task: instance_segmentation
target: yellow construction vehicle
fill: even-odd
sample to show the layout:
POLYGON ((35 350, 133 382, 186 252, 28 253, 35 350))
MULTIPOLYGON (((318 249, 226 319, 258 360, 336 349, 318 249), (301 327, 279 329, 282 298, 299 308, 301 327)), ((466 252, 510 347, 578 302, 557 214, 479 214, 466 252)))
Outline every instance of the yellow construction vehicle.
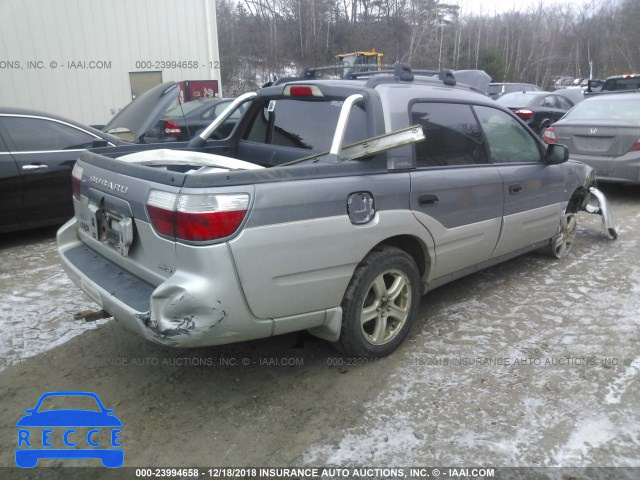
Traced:
POLYGON ((380 71, 382 66, 382 60, 383 54, 378 52, 374 48, 370 51, 362 51, 336 55, 336 58, 342 66, 341 77, 346 77, 350 74, 354 73, 374 71, 380 71))

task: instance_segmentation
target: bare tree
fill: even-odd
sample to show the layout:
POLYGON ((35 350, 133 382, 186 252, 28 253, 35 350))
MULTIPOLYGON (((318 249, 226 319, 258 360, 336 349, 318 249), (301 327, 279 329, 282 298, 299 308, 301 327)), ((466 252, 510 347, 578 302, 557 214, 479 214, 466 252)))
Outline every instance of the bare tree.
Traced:
POLYGON ((333 63, 336 54, 375 48, 385 54, 385 63, 404 61, 415 67, 486 68, 495 81, 525 81, 547 87, 555 75, 587 76, 591 64, 599 77, 637 70, 640 66, 640 6, 639 0, 595 0, 578 8, 569 4, 551 4, 537 0, 525 11, 511 11, 501 14, 460 16, 458 6, 443 0, 241 0, 216 0, 223 83, 236 93, 258 86, 263 79, 286 75, 305 66, 333 63))

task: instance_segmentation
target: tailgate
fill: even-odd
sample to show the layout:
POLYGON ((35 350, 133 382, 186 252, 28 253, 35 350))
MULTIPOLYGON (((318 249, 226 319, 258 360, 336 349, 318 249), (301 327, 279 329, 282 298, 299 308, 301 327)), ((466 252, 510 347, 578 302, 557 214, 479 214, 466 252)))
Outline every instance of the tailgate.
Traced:
POLYGON ((117 160, 113 160, 86 152, 74 167, 74 203, 75 213, 78 223, 78 235, 81 241, 92 250, 133 275, 144 280, 152 285, 157 285, 175 271, 176 255, 175 241, 158 236, 151 226, 146 206, 149 191, 153 189, 174 193, 179 192, 184 179, 183 174, 136 165, 117 164, 117 160))

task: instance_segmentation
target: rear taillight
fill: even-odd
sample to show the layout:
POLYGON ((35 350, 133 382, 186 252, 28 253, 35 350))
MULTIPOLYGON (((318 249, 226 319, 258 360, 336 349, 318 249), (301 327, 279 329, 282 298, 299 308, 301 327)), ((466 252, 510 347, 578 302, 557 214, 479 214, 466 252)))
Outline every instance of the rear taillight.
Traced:
POLYGON ((550 144, 557 144, 558 142, 555 135, 554 127, 549 127, 544 130, 543 136, 542 138, 545 143, 550 144))
POLYGON ((519 109, 514 112, 516 115, 522 119, 527 120, 533 118, 534 114, 534 112, 528 109, 519 109))
POLYGON ((82 178, 83 168, 76 163, 72 171, 72 185, 73 197, 78 200, 80 200, 81 190, 81 182, 82 178))
POLYGON ((147 209, 152 225, 157 232, 163 235, 175 238, 175 206, 177 199, 176 194, 152 190, 147 201, 147 209))
POLYGON ((164 131, 166 135, 173 136, 179 136, 181 132, 181 131, 178 125, 172 121, 169 120, 165 120, 165 126, 164 131))
POLYGON ((175 239, 191 241, 209 241, 228 237, 237 231, 246 216, 250 198, 248 194, 177 194, 152 190, 147 201, 147 209, 152 225, 158 233, 175 239))
POLYGON ((640 151, 640 139, 638 139, 631 147, 629 151, 640 151))

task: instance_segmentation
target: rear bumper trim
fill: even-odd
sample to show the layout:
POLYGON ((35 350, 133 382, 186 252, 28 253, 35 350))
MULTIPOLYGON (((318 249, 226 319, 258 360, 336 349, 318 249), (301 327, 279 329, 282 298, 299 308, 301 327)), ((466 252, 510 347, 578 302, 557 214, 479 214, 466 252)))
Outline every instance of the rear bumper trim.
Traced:
POLYGON ((75 267, 101 288, 120 301, 138 312, 148 312, 150 308, 150 297, 156 287, 147 283, 123 269, 89 248, 82 245, 66 251, 61 254, 75 267))

